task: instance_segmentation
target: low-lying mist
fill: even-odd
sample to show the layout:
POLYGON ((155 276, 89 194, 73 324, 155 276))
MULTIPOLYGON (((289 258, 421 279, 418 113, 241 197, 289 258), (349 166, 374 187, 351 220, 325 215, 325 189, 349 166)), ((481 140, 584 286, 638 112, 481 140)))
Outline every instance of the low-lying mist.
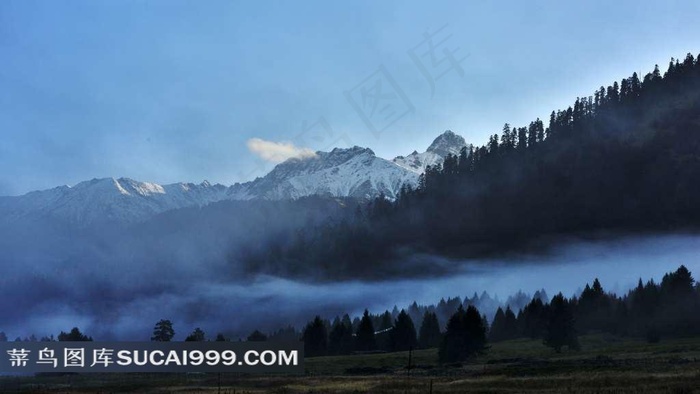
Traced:
MULTIPOLYGON (((299 328, 316 315, 329 318, 346 313, 358 316, 366 307, 374 314, 396 306, 403 309, 415 300, 420 304, 436 303, 443 297, 468 296, 485 291, 502 302, 520 289, 528 293, 544 288, 550 297, 560 291, 567 295, 577 293, 597 276, 605 289, 620 294, 637 284, 638 278, 659 280, 663 274, 683 264, 696 274, 700 269, 700 260, 697 255, 700 239, 698 235, 650 235, 641 237, 624 237, 609 241, 570 241, 555 248, 545 255, 528 255, 492 260, 449 261, 435 256, 438 275, 426 269, 424 278, 389 277, 370 281, 303 282, 268 274, 253 274, 237 271, 226 254, 214 245, 225 240, 215 237, 203 246, 196 242, 173 246, 171 258, 164 258, 153 244, 153 256, 118 239, 116 245, 105 238, 65 254, 62 259, 50 258, 39 249, 5 254, 0 287, 0 329, 11 339, 18 337, 54 335, 76 326, 97 340, 149 340, 154 324, 161 319, 170 319, 174 324, 177 340, 181 340, 196 327, 201 327, 211 339, 220 332, 233 339, 244 338, 254 329, 270 331, 290 325, 299 328), (92 258, 71 258, 72 253, 92 258)), ((72 241, 68 235, 62 240, 54 240, 53 248, 72 241)), ((167 237, 153 237, 167 243, 167 237)), ((199 238, 195 230, 192 237, 199 238)))

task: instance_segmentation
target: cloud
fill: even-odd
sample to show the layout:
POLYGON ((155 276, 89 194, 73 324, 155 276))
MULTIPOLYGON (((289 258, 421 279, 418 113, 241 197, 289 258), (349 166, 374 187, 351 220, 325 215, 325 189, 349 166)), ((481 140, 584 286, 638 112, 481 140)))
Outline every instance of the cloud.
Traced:
POLYGON ((250 151, 265 160, 275 163, 279 163, 291 158, 297 158, 302 159, 316 157, 316 153, 312 149, 299 147, 289 142, 278 142, 268 141, 257 138, 252 138, 247 141, 247 146, 250 151))

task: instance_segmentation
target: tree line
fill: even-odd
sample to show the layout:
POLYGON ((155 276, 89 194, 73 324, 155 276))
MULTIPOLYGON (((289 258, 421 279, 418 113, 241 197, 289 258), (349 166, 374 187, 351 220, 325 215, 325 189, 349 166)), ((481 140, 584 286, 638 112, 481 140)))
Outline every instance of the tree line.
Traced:
MULTIPOLYGON (((45 336, 38 338, 33 334, 27 337, 16 337, 15 342, 42 342, 65 341, 93 341, 92 337, 86 335, 82 333, 78 327, 74 327, 67 332, 61 331, 56 338, 54 335, 45 336)), ((5 332, 0 331, 0 342, 7 342, 8 338, 5 332)))
MULTIPOLYGON (((618 336, 643 338, 652 343, 667 338, 700 336, 700 283, 695 281, 690 271, 683 265, 676 270, 665 274, 658 284, 652 278, 645 283, 640 279, 637 286, 621 296, 605 291, 598 278, 586 285, 582 292, 569 298, 560 293, 545 302, 540 291, 526 304, 515 312, 509 304, 498 308, 490 319, 475 306, 478 297, 463 299, 453 298, 439 302, 440 308, 452 308, 449 317, 444 324, 439 323, 436 306, 425 308, 420 320, 412 318, 408 310, 402 309, 395 316, 389 311, 374 316, 366 309, 362 316, 352 319, 346 314, 331 321, 317 316, 300 331, 290 326, 267 335, 255 329, 245 340, 250 341, 303 340, 306 357, 377 352, 391 352, 437 348, 440 362, 460 362, 488 350, 488 344, 518 338, 540 339, 558 353, 564 348, 579 350, 578 335, 596 332, 607 332, 618 336)), ((161 319, 153 328, 152 341, 171 341, 176 336, 171 320, 161 319)), ((68 332, 61 332, 56 338, 60 341, 93 341, 76 327, 68 332)), ((201 341, 210 340, 201 328, 195 328, 184 341, 201 341)), ((213 340, 225 341, 231 340, 219 332, 213 340)), ((6 335, 0 332, 0 341, 7 341, 6 335)), ((54 341, 54 337, 44 337, 40 341, 54 341)), ((415 302, 409 309, 417 307, 415 302)))
POLYGON ((665 231, 682 228, 698 228, 700 221, 700 133, 700 62, 689 53, 683 60, 673 58, 663 76, 658 66, 643 77, 636 74, 595 91, 591 96, 577 98, 571 107, 551 112, 547 125, 539 118, 523 126, 504 125, 500 133, 493 134, 485 145, 462 150, 461 154, 448 156, 441 164, 427 168, 415 190, 405 185, 394 202, 382 197, 357 208, 352 215, 291 231, 287 235, 268 240, 268 245, 258 253, 246 255, 248 265, 300 276, 321 273, 334 278, 376 277, 377 272, 407 272, 406 260, 434 254, 462 258, 490 256, 500 253, 526 250, 562 236, 603 231, 612 232, 665 231))
POLYGON ((440 360, 447 362, 462 361, 473 355, 486 351, 487 343, 526 337, 543 340, 544 344, 559 352, 565 347, 575 350, 579 349, 578 335, 594 332, 606 332, 620 336, 642 337, 651 342, 658 342, 662 338, 696 336, 700 335, 700 284, 695 282, 689 270, 681 265, 677 270, 666 274, 658 284, 652 279, 645 283, 640 279, 638 285, 622 296, 605 292, 598 278, 586 285, 581 294, 568 298, 559 293, 548 302, 543 302, 541 297, 533 297, 531 301, 516 313, 508 306, 504 309, 499 307, 490 321, 473 305, 459 303, 442 331, 434 312, 426 312, 417 330, 408 312, 402 310, 388 333, 388 343, 380 344, 380 334, 372 335, 375 328, 366 310, 353 338, 349 319, 337 320, 330 325, 318 316, 304 328, 303 334, 307 355, 311 356, 345 354, 360 351, 382 350, 389 351, 403 351, 414 348, 438 347, 440 360))

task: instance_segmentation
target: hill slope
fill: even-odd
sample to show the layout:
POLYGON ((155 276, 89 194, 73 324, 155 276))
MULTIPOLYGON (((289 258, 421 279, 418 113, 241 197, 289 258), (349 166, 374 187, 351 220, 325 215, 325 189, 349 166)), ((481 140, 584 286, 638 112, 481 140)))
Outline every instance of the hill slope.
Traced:
POLYGON ((627 232, 680 230, 700 227, 700 104, 700 64, 690 53, 683 62, 673 60, 663 78, 657 68, 641 79, 637 74, 596 91, 592 96, 577 99, 573 106, 552 113, 547 127, 538 119, 523 127, 504 126, 502 133, 492 135, 487 145, 470 149, 470 153, 447 157, 442 166, 427 169, 418 189, 393 202, 375 200, 355 221, 344 226, 308 228, 302 243, 273 251, 252 261, 279 269, 296 265, 327 268, 328 275, 344 277, 368 273, 390 264, 412 264, 418 259, 433 259, 435 255, 464 258, 522 251, 552 238, 604 231, 627 232), (284 266, 276 266, 276 261, 284 261, 284 266), (332 260, 333 266, 323 265, 332 260))

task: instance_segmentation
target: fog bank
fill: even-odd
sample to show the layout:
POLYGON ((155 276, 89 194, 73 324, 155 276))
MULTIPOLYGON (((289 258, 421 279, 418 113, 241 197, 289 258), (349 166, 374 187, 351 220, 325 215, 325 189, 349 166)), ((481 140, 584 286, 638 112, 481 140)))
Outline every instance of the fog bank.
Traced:
POLYGON ((526 256, 499 260, 454 262, 458 266, 451 274, 437 278, 384 280, 371 282, 351 281, 324 283, 305 283, 267 275, 253 277, 220 275, 211 267, 191 265, 177 269, 162 262, 151 266, 72 266, 59 269, 61 262, 52 262, 53 268, 38 265, 6 266, 11 271, 0 280, 0 303, 3 313, 0 319, 0 330, 7 333, 8 338, 50 335, 77 326, 98 340, 149 340, 154 323, 162 318, 173 320, 177 339, 181 340, 196 327, 200 327, 212 338, 219 331, 235 339, 246 336, 254 329, 269 331, 291 324, 299 327, 318 314, 329 319, 343 313, 359 315, 365 307, 376 313, 398 306, 402 308, 415 301, 421 304, 432 304, 444 297, 467 296, 485 291, 502 301, 519 290, 531 293, 542 288, 551 296, 560 291, 570 296, 598 277, 605 289, 619 294, 636 285, 639 278, 657 280, 683 263, 695 274, 700 271, 700 260, 697 255, 700 245, 700 235, 661 235, 654 236, 620 238, 614 241, 572 242, 558 247, 546 256, 526 256))

